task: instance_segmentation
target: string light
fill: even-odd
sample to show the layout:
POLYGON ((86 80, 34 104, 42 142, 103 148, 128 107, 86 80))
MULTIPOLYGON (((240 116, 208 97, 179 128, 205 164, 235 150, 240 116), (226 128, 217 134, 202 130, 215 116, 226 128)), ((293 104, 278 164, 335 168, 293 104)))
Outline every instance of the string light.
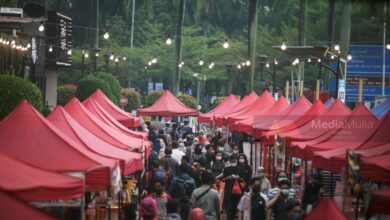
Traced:
POLYGON ((340 47, 338 43, 337 42, 334 46, 334 50, 337 51, 341 50, 340 49, 340 47))
POLYGON ((309 58, 308 60, 309 64, 311 62, 311 58, 309 58))
POLYGON ((318 58, 317 62, 318 60, 319 64, 321 62, 321 58, 318 58))
POLYGON ((269 66, 270 66, 268 62, 267 62, 265 66, 267 67, 265 68, 269 68, 269 66))
POLYGON ((331 55, 331 59, 334 59, 335 58, 334 55, 331 55))
POLYGON ((106 30, 103 36, 104 39, 107 40, 108 40, 110 36, 107 30, 106 30))
POLYGON ((67 53, 68 55, 72 55, 72 50, 70 48, 67 53))
POLYGON ((247 60, 245 63, 246 66, 250 66, 251 64, 250 60, 247 60))
POLYGON ((114 60, 114 55, 112 53, 109 58, 110 60, 114 60))
POLYGON ((157 58, 155 57, 151 60, 152 64, 158 63, 157 62, 157 58))
POLYGON ((26 47, 29 49, 30 47, 31 49, 31 44, 29 42, 26 47))
POLYGON ((225 48, 225 49, 229 48, 229 44, 227 39, 225 39, 225 42, 223 44, 223 48, 225 48))
POLYGON ((41 23, 38 29, 40 31, 38 32, 43 32, 45 29, 44 25, 42 24, 44 23, 41 23))
POLYGON ((50 53, 53 52, 53 49, 51 45, 50 45, 48 50, 50 53))
POLYGON ((274 58, 274 64, 277 65, 278 65, 278 60, 277 62, 276 58, 274 58))
POLYGON ((352 55, 349 51, 347 57, 348 62, 349 61, 353 60, 352 59, 352 55))
POLYGON ((386 47, 386 49, 390 50, 390 42, 387 42, 386 47))
POLYGON ((210 62, 209 69, 212 69, 214 66, 214 62, 212 62, 211 64, 210 62))
POLYGON ((172 44, 172 40, 169 34, 168 36, 165 42, 166 42, 167 45, 171 45, 172 44))
POLYGON ((95 56, 98 57, 99 55, 98 51, 97 53, 96 51, 95 56))
POLYGON ((127 58, 125 56, 121 59, 123 59, 124 62, 127 58))
POLYGON ((204 64, 204 60, 203 62, 202 58, 200 58, 199 63, 200 66, 203 66, 204 64))
POLYGON ((115 59, 116 64, 117 63, 119 62, 119 58, 117 56, 115 59))
POLYGON ((239 63, 237 66, 238 69, 241 69, 241 65, 239 63))
POLYGON ((281 50, 285 51, 287 48, 286 44, 285 43, 284 41, 281 46, 281 50))

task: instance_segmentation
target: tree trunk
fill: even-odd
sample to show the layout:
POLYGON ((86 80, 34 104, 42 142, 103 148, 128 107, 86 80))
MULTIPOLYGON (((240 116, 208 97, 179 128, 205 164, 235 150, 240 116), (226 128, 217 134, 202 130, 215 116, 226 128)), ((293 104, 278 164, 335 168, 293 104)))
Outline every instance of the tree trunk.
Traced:
POLYGON ((179 9, 179 13, 177 25, 176 38, 175 42, 176 44, 176 54, 175 65, 175 75, 174 73, 172 79, 173 85, 173 93, 176 94, 180 91, 180 76, 181 70, 178 66, 182 59, 182 32, 184 20, 185 12, 186 0, 180 0, 179 9))
POLYGON ((335 0, 329 0, 328 15, 328 34, 327 39, 329 48, 330 47, 332 47, 334 39, 334 28, 335 24, 334 20, 335 6, 335 0))
POLYGON ((210 10, 210 1, 212 0, 204 0, 204 7, 203 24, 203 34, 204 36, 208 36, 208 25, 210 10))
POLYGON ((255 61, 256 51, 257 26, 257 20, 258 14, 257 16, 258 6, 258 0, 250 0, 249 7, 248 31, 248 58, 250 59, 251 63, 249 70, 248 79, 249 77, 249 83, 247 87, 247 92, 252 91, 254 86, 255 61))
MULTIPOLYGON (((307 0, 300 0, 299 22, 298 33, 298 44, 301 46, 305 46, 306 44, 306 37, 305 33, 307 24, 307 0)), ((300 81, 304 81, 305 63, 306 62, 301 62, 299 63, 298 74, 299 74, 298 78, 300 81)))

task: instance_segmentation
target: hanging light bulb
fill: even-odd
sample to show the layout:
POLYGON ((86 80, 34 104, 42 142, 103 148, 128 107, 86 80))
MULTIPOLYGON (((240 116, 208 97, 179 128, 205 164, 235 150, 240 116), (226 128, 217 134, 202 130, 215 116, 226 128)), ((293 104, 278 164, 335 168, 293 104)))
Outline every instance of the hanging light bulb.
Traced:
POLYGON ((265 66, 267 67, 265 68, 269 68, 269 66, 270 66, 268 62, 267 62, 265 66))
POLYGON ((31 44, 29 42, 26 46, 28 49, 31 48, 31 44))
POLYGON ((89 56, 88 52, 85 52, 84 57, 86 58, 90 57, 89 56))
POLYGON ((123 59, 124 62, 127 58, 125 56, 121 59, 123 59))
POLYGON ((114 60, 114 55, 112 53, 109 58, 110 60, 114 60))
POLYGON ((212 62, 211 64, 210 62, 209 69, 212 69, 214 65, 214 62, 212 62))
POLYGON ((390 50, 390 42, 387 42, 386 47, 386 49, 390 50))
POLYGON ((72 55, 72 50, 70 48, 67 53, 68 55, 72 55))
POLYGON ((15 43, 15 40, 12 40, 11 43, 11 45, 15 45, 16 41, 15 43))
POLYGON ((165 42, 166 42, 167 45, 171 45, 172 44, 172 40, 169 34, 168 36, 165 42))
POLYGON ((319 64, 321 62, 321 58, 318 58, 317 62, 318 60, 319 64))
POLYGON ((43 32, 45 29, 44 25, 42 24, 44 23, 41 23, 38 29, 40 31, 38 32, 43 32))
POLYGON ((238 69, 241 69, 241 65, 239 63, 237 66, 238 69))
POLYGON ((182 67, 184 65, 184 61, 181 61, 180 65, 181 63, 182 67))
POLYGON ((179 66, 177 67, 182 68, 182 64, 181 63, 177 65, 179 66))
POLYGON ((53 49, 51 45, 50 45, 48 50, 50 53, 53 52, 53 49))
POLYGON ((150 61, 154 64, 157 63, 157 58, 155 57, 150 61))
POLYGON ((334 50, 337 51, 341 50, 340 49, 340 47, 338 43, 337 42, 334 46, 334 50))
POLYGON ((275 63, 273 64, 278 65, 278 62, 275 57, 274 62, 275 63))
POLYGON ((106 31, 108 30, 106 30, 103 36, 103 37, 105 40, 109 39, 110 36, 108 32, 106 31))
POLYGON ((311 62, 311 58, 309 58, 308 60, 309 64, 311 62))
POLYGON ((223 48, 225 48, 225 49, 229 48, 229 44, 227 39, 225 39, 225 42, 223 44, 223 48))
POLYGON ((119 62, 119 58, 117 56, 114 61, 117 63, 119 62))
POLYGON ((11 47, 14 48, 17 46, 15 44, 11 44, 11 47))
POLYGON ((331 55, 331 59, 334 59, 335 58, 334 55, 331 55))
POLYGON ((204 64, 204 60, 203 62, 202 58, 200 58, 199 63, 200 66, 203 66, 204 64))
POLYGON ((352 59, 352 55, 349 51, 347 57, 348 62, 349 61, 353 60, 352 59))
POLYGON ((245 63, 246 66, 250 66, 251 64, 250 60, 247 60, 245 63))
POLYGON ((99 55, 98 51, 97 53, 96 51, 95 56, 98 57, 99 55))
POLYGON ((149 60, 148 65, 151 66, 152 64, 151 60, 150 62, 149 60))
POLYGON ((283 50, 283 51, 287 49, 287 47, 284 41, 281 46, 281 50, 283 50))
POLYGON ((3 38, 1 36, 0 38, 0 43, 4 42, 3 41, 3 38))

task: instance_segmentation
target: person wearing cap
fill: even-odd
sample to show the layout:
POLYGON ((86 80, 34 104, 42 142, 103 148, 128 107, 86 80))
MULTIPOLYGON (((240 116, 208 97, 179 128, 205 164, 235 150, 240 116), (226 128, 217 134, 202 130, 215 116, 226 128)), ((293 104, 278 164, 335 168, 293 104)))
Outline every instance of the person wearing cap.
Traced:
POLYGON ((272 207, 273 220, 284 220, 288 219, 288 216, 291 205, 296 203, 296 202, 295 198, 291 198, 291 185, 290 181, 286 178, 283 179, 278 180, 278 189, 276 193, 274 191, 271 195, 271 192, 275 189, 272 189, 268 197, 271 199, 275 198, 275 196, 277 197, 276 201, 272 204, 269 206, 272 207))
POLYGON ((302 201, 302 205, 307 214, 311 211, 312 207, 319 201, 320 197, 320 193, 323 186, 324 185, 320 182, 321 177, 319 173, 316 172, 311 175, 311 180, 306 183, 303 194, 302 201))
POLYGON ((258 167, 257 173, 256 176, 260 178, 261 182, 261 192, 267 195, 271 189, 271 184, 268 178, 265 176, 264 171, 265 170, 264 167, 258 167))
POLYGON ((157 215, 157 204, 155 200, 151 197, 147 197, 140 201, 139 212, 140 216, 145 220, 158 220, 157 215))

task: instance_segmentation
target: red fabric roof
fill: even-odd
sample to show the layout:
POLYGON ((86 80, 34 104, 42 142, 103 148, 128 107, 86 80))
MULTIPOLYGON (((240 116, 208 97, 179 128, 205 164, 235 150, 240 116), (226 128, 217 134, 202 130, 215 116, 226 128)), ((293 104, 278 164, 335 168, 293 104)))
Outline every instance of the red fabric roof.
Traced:
POLYGON ((228 111, 222 114, 215 115, 216 120, 217 122, 217 126, 220 127, 225 123, 226 123, 225 118, 232 114, 236 113, 236 112, 240 111, 250 105, 257 100, 258 97, 256 93, 252 91, 249 95, 245 96, 240 102, 231 109, 228 111))
POLYGON ((83 197, 83 183, 82 179, 63 175, 56 173, 40 169, 19 161, 0 152, 0 162, 1 160, 0 173, 1 178, 0 185, 0 189, 11 193, 16 196, 25 200, 34 201, 42 201, 62 199, 71 199, 83 197))
POLYGON ((343 127, 339 129, 330 137, 324 141, 309 145, 305 149, 307 157, 311 158, 314 152, 313 166, 335 172, 340 172, 345 163, 345 154, 347 149, 355 149, 371 135, 376 129, 380 121, 362 104, 359 104, 353 111, 343 127))
POLYGON ((362 157, 369 157, 378 156, 390 153, 390 142, 387 142, 389 143, 379 145, 374 147, 367 148, 355 150, 355 153, 359 154, 362 157))
POLYGON ((2 220, 32 219, 35 220, 55 220, 56 218, 50 216, 41 211, 26 204, 21 200, 17 199, 6 192, 0 191, 0 215, 2 220))
POLYGON ((278 119, 277 118, 281 117, 283 113, 289 106, 288 102, 282 95, 282 98, 281 96, 277 102, 276 102, 272 99, 273 104, 266 107, 265 108, 263 104, 263 108, 256 112, 253 116, 249 116, 245 119, 236 122, 234 127, 233 125, 233 130, 235 130, 243 132, 252 133, 253 131, 253 125, 254 121, 258 121, 260 123, 267 123, 267 122, 271 123, 278 119))
POLYGON ((129 113, 121 109, 117 106, 99 89, 97 89, 90 97, 97 101, 109 114, 122 124, 127 127, 136 127, 140 125, 140 122, 138 117, 133 116, 129 113))
POLYGON ((361 157, 360 160, 360 171, 359 173, 361 177, 376 182, 378 182, 386 184, 390 184, 390 153, 389 153, 378 156, 370 157, 361 157))
POLYGON ((103 157, 90 151, 79 145, 54 126, 38 112, 34 108, 27 100, 22 100, 10 115, 5 118, 0 124, 0 151, 16 159, 40 168, 52 171, 63 172, 69 172, 80 171, 85 172, 95 170, 87 173, 86 182, 92 187, 104 187, 110 185, 110 169, 117 167, 117 161, 103 157))
POLYGON ((252 117, 256 114, 262 114, 270 109, 276 102, 269 92, 266 90, 258 97, 256 101, 244 108, 239 111, 236 112, 228 115, 227 117, 226 115, 227 121, 228 126, 233 126, 237 121, 246 119, 250 117, 252 117))
POLYGON ((337 220, 348 220, 348 219, 345 215, 330 198, 326 198, 319 201, 319 202, 314 208, 304 219, 305 220, 328 220, 332 219, 337 220))
POLYGON ((107 125, 98 118, 93 114, 86 109, 77 99, 78 98, 74 98, 68 102, 64 107, 67 112, 79 123, 85 128, 92 133, 102 139, 106 142, 117 147, 125 149, 141 149, 143 145, 144 140, 137 138, 131 137, 130 135, 126 135, 114 129, 107 125))
POLYGON ((297 129, 282 133, 278 135, 285 137, 288 144, 291 148, 292 155, 301 158, 305 158, 305 152, 303 147, 295 147, 294 148, 295 144, 289 144, 293 141, 305 141, 312 140, 328 133, 329 132, 333 132, 346 120, 348 115, 350 115, 350 109, 343 104, 340 100, 336 100, 332 105, 321 114, 302 126, 297 129))
POLYGON ((113 146, 96 136, 83 127, 66 112, 61 106, 57 106, 50 114, 47 118, 50 122, 67 135, 78 144, 100 155, 111 158, 120 160, 122 172, 126 175, 130 174, 143 169, 142 157, 141 153, 130 152, 126 150, 113 146))
POLYGON ((198 111, 189 107, 184 104, 173 95, 170 91, 166 90, 165 90, 160 98, 151 106, 146 108, 140 109, 137 110, 137 115, 154 116, 196 116, 198 115, 198 111))
MULTIPOLYGON (((297 101, 281 114, 279 114, 276 118, 272 118, 272 120, 265 120, 264 122, 254 123, 253 126, 254 133, 255 137, 259 138, 264 135, 266 140, 269 140, 271 132, 278 130, 287 126, 295 121, 309 110, 311 106, 311 103, 303 96, 302 95, 297 101)), ((272 143, 273 141, 273 133, 272 135, 272 143)), ((272 110, 272 109, 270 111, 272 115, 272 110)))
POLYGON ((133 137, 140 138, 147 140, 147 133, 145 132, 138 132, 129 130, 129 129, 122 124, 120 123, 107 112, 96 100, 92 98, 87 98, 83 103, 84 106, 92 113, 102 121, 111 127, 119 131, 120 132, 133 137))
POLYGON ((210 111, 204 114, 199 114, 198 118, 198 122, 209 123, 211 124, 213 121, 215 115, 218 114, 222 114, 229 111, 231 109, 240 102, 236 97, 234 94, 230 94, 229 96, 225 98, 223 102, 210 111))
POLYGON ((383 190, 379 190, 371 192, 369 206, 367 211, 370 216, 377 215, 386 215, 390 214, 390 208, 389 210, 390 204, 390 189, 381 189, 383 190))
POLYGON ((381 120, 375 132, 371 134, 369 138, 359 146, 359 149, 371 148, 372 146, 376 146, 382 144, 386 144, 384 143, 390 142, 390 137, 389 133, 390 129, 390 110, 381 120))

